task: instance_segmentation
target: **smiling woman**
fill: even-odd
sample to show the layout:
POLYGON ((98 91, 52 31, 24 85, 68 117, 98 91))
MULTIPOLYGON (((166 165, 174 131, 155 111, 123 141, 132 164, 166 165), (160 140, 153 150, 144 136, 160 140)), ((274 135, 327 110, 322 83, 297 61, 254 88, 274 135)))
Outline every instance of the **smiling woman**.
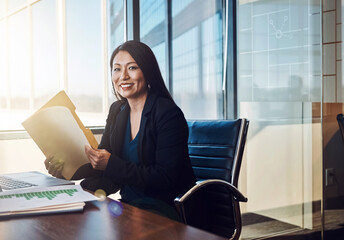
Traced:
MULTIPOLYGON (((98 149, 88 147, 84 148, 91 164, 86 164, 77 171, 74 178, 87 178, 81 183, 84 188, 94 191, 101 188, 108 194, 114 193, 119 189, 123 201, 168 217, 178 220, 178 215, 175 210, 173 201, 175 197, 194 185, 195 180, 188 153, 188 127, 183 113, 172 99, 165 86, 156 58, 148 46, 138 41, 128 41, 116 48, 111 57, 112 81, 115 92, 120 99, 112 104, 107 120, 105 131, 98 149)), ((48 165, 49 172, 59 177, 60 166, 48 165)))

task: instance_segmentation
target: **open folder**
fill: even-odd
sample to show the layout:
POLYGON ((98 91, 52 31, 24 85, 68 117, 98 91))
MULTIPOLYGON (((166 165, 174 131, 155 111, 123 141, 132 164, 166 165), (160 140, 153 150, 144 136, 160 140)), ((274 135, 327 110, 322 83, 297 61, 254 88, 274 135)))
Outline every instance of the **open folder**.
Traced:
POLYGON ((61 174, 67 179, 71 179, 74 174, 79 167, 89 162, 84 149, 85 145, 89 145, 94 148, 98 147, 97 141, 91 131, 84 126, 75 112, 76 108, 70 99, 64 91, 61 91, 56 95, 43 106, 27 119, 21 123, 46 157, 52 156, 59 161, 63 162, 64 166, 61 174))

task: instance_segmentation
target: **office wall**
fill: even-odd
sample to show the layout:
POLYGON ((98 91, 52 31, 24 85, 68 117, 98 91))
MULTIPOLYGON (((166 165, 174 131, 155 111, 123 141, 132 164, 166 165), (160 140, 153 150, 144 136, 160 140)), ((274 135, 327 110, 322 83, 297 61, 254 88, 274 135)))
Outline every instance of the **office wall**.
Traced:
POLYGON ((29 171, 33 170, 42 172, 46 172, 43 162, 45 158, 41 152, 32 139, 23 139, 17 140, 0 140, 0 172, 3 173, 29 171))
POLYGON ((322 17, 322 35, 323 57, 323 74, 323 100, 325 103, 334 102, 344 102, 344 91, 342 79, 342 21, 341 0, 323 0, 322 17))

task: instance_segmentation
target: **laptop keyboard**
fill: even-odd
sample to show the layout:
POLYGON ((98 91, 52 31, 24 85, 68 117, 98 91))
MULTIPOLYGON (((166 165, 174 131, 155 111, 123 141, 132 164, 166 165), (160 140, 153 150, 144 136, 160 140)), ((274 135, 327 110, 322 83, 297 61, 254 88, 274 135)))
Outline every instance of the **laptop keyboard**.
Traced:
POLYGON ((8 177, 0 176, 0 188, 2 188, 4 190, 11 190, 20 188, 24 188, 29 187, 36 186, 36 185, 26 182, 13 179, 8 177))

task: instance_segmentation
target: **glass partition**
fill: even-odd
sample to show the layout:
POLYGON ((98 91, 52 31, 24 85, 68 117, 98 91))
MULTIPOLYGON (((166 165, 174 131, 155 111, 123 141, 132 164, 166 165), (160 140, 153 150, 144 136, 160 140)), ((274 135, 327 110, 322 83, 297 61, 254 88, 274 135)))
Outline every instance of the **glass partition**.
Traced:
POLYGON ((296 237, 304 231, 313 231, 316 236, 321 237, 322 172, 322 76, 322 64, 321 6, 319 1, 279 0, 259 0, 255 1, 238 0, 237 7, 238 73, 238 101, 239 117, 249 118, 250 124, 246 148, 239 185, 239 189, 245 190, 249 201, 242 205, 244 230, 243 228, 242 239, 256 238, 284 234, 296 237))

